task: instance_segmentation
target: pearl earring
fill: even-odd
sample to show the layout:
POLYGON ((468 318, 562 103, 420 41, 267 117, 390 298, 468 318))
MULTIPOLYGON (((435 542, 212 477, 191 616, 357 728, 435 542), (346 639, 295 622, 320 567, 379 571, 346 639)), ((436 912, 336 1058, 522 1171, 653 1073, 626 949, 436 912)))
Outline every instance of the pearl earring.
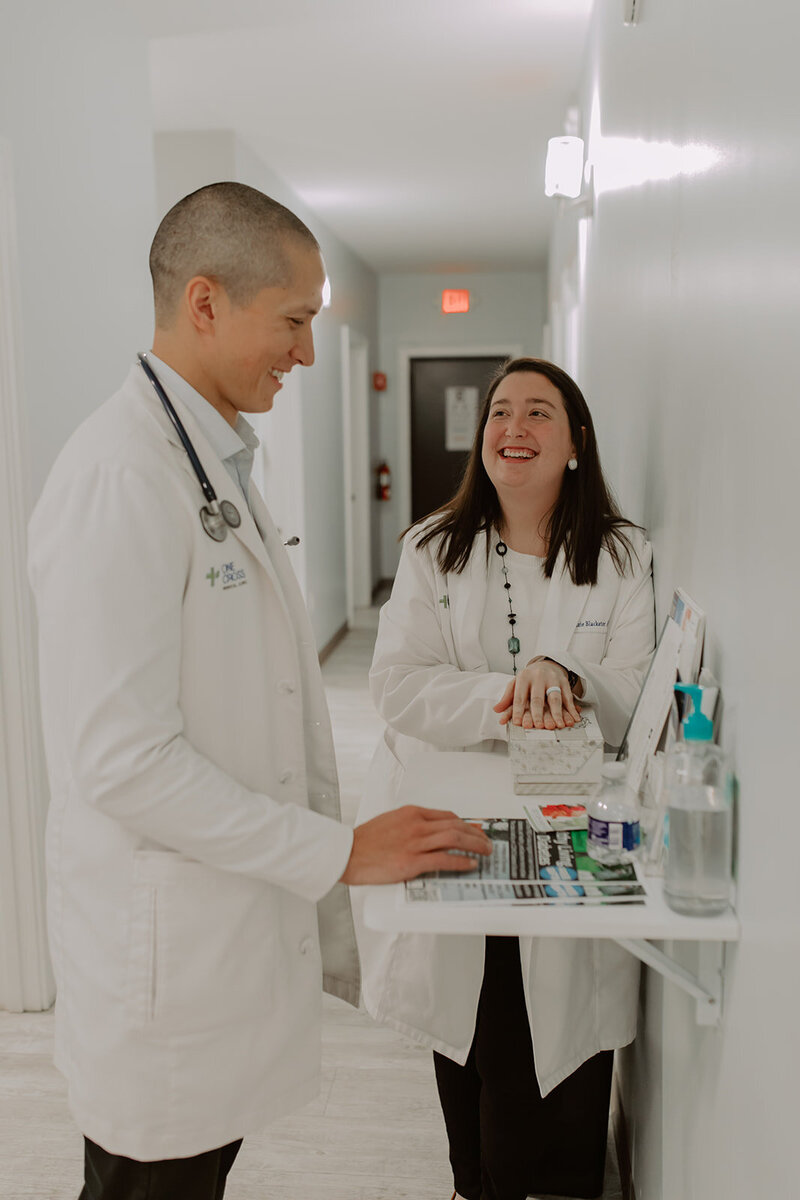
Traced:
POLYGON ((573 471, 577 469, 578 463, 576 457, 571 457, 568 461, 567 466, 569 470, 573 471))

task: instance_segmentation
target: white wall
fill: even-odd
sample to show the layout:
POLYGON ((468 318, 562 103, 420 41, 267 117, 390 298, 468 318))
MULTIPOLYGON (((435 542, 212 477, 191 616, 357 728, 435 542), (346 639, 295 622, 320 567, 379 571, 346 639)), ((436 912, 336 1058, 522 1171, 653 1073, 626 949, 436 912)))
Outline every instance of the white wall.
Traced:
MULTIPOLYGON (((466 274, 388 274, 380 277, 380 338, 379 369, 387 375, 388 383, 385 393, 376 394, 379 423, 378 459, 385 458, 396 477, 398 472, 398 402, 401 395, 401 382, 398 378, 398 354, 402 349, 452 348, 457 354, 460 348, 520 346, 525 354, 540 355, 546 298, 545 273, 528 271, 466 274), (442 315, 441 294, 444 288, 469 288, 472 301, 467 314, 442 315)), ((381 566, 375 577, 393 578, 399 557, 398 536, 406 522, 395 486, 391 501, 379 503, 380 559, 376 551, 372 559, 381 566)))
MULTIPOLYGON (((738 906, 743 941, 730 955, 722 1029, 698 1029, 689 998, 649 976, 640 1042, 624 1059, 626 1110, 633 1132, 637 1200, 744 1200, 795 1195, 800 972, 796 847, 800 842, 800 806, 796 803, 797 521, 793 490, 800 433, 797 343, 798 219, 800 83, 795 63, 800 14, 791 0, 778 0, 766 9, 724 0, 670 0, 669 4, 645 3, 638 27, 625 28, 619 4, 597 4, 584 82, 583 113, 598 191, 595 215, 587 229, 585 264, 576 263, 582 290, 579 378, 597 420, 604 463, 630 516, 647 524, 654 542, 659 620, 675 584, 683 584, 709 613, 706 660, 722 681, 725 703, 722 739, 732 754, 739 782, 738 906), (620 138, 643 140, 620 156, 620 138)), ((557 300, 574 243, 569 218, 557 228, 551 263, 552 298, 557 300)), ((676 948, 676 955, 691 963, 692 950, 676 948)))
MULTIPOLYGON (((343 449, 340 329, 347 323, 366 337, 373 352, 377 344, 377 276, 315 216, 295 192, 244 143, 229 131, 211 132, 161 132, 155 136, 159 203, 163 212, 184 195, 202 185, 228 178, 255 186, 295 211, 308 225, 320 243, 332 286, 332 304, 314 322, 316 362, 312 369, 293 372, 290 384, 277 399, 276 407, 299 402, 301 410, 300 435, 303 484, 302 508, 305 516, 305 537, 293 555, 303 563, 298 573, 304 586, 318 648, 324 646, 346 621, 343 449)), ((284 522, 287 535, 296 533, 289 511, 284 522)))
POLYGON ((310 228, 320 242, 332 288, 332 305, 315 320, 315 368, 302 372, 302 416, 304 440, 307 601, 319 648, 325 645, 346 621, 341 332, 342 325, 348 325, 366 337, 373 356, 378 339, 378 277, 316 217, 297 195, 242 142, 237 142, 238 179, 266 192, 298 214, 310 228))
POLYGON ((236 179, 236 137, 229 130, 204 131, 156 132, 154 138, 157 214, 158 222, 175 203, 199 187, 212 183, 236 179))
POLYGON ((25 581, 25 526, 29 510, 61 446, 77 425, 121 383, 137 348, 149 342, 151 326, 147 255, 154 214, 154 175, 152 159, 146 46, 115 10, 100 0, 76 0, 68 5, 3 5, 0 41, 0 190, 0 218, 3 259, 0 324, 3 330, 3 429, 6 440, 0 490, 6 521, 0 601, 0 747, 4 747, 0 809, 3 908, 0 912, 0 1007, 36 1009, 49 1006, 53 997, 45 946, 42 836, 47 797, 35 677, 32 603, 25 581))
POLYGON ((68 5, 48 5, 45 20, 39 5, 4 5, 0 55, 0 134, 11 141, 16 196, 21 294, 22 378, 31 449, 31 493, 36 496, 57 453, 73 429, 119 385, 137 349, 149 341, 152 325, 147 257, 155 210, 146 45, 103 0, 76 0, 68 5))

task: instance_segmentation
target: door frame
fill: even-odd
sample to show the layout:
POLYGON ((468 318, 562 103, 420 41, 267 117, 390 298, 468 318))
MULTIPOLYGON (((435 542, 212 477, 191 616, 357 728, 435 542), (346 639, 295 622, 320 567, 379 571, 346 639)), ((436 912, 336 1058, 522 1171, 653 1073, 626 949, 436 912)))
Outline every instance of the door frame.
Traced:
POLYGON ((11 143, 0 137, 0 502, 6 517, 0 524, 0 695, 0 1008, 12 1011, 40 1011, 51 1006, 55 992, 47 946, 45 918, 44 831, 48 794, 41 731, 32 599, 26 580, 26 527, 29 514, 29 458, 20 383, 20 299, 11 143))
POLYGON ((420 347, 403 347, 399 349, 397 360, 398 395, 397 412, 397 499, 400 530, 411 524, 412 501, 411 488, 411 389, 410 364, 412 359, 471 358, 494 356, 511 358, 522 356, 522 347, 518 344, 490 344, 492 345, 467 346, 455 345, 432 347, 428 345, 420 347))
POLYGON ((300 541, 289 549, 289 557, 304 599, 308 606, 306 521, 305 516, 305 473, 302 374, 293 370, 284 380, 282 393, 277 397, 277 403, 267 412, 247 415, 261 443, 254 457, 252 476, 283 541, 296 537, 300 541))
POLYGON ((367 338, 353 327, 346 324, 341 327, 340 336, 341 351, 344 507, 345 543, 346 612, 348 627, 354 627, 356 608, 370 606, 372 599, 370 454, 369 421, 369 343, 367 338))

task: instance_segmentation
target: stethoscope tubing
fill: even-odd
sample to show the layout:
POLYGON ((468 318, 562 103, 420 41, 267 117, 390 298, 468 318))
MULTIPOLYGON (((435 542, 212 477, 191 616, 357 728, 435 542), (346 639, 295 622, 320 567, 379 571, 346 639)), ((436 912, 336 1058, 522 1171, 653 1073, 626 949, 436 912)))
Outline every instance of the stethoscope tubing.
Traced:
POLYGON ((215 542, 224 542, 229 527, 236 529, 241 525, 241 516, 236 506, 229 500, 218 501, 216 493, 201 463, 193 445, 179 417, 160 382, 147 361, 145 353, 139 352, 137 357, 158 398, 171 421, 186 452, 207 503, 198 511, 204 531, 215 542))
POLYGON ((164 389, 151 367, 144 353, 138 352, 138 359, 144 371, 174 427, 189 458, 206 500, 210 506, 217 506, 217 495, 199 459, 192 443, 180 419, 164 389))

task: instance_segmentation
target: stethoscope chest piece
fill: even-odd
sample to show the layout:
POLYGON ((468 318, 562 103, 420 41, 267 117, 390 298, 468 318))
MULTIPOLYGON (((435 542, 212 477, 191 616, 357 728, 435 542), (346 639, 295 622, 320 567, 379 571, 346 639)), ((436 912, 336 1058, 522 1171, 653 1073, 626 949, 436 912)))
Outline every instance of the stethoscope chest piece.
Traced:
POLYGON ((227 525, 234 529, 238 528, 241 524, 241 517, 239 512, 235 505, 231 502, 223 499, 220 503, 220 509, 227 525))
POLYGON ((204 507, 200 509, 200 518, 205 532, 214 540, 222 543, 226 538, 229 527, 235 529, 241 525, 241 517, 239 511, 233 503, 227 500, 223 500, 204 507))

